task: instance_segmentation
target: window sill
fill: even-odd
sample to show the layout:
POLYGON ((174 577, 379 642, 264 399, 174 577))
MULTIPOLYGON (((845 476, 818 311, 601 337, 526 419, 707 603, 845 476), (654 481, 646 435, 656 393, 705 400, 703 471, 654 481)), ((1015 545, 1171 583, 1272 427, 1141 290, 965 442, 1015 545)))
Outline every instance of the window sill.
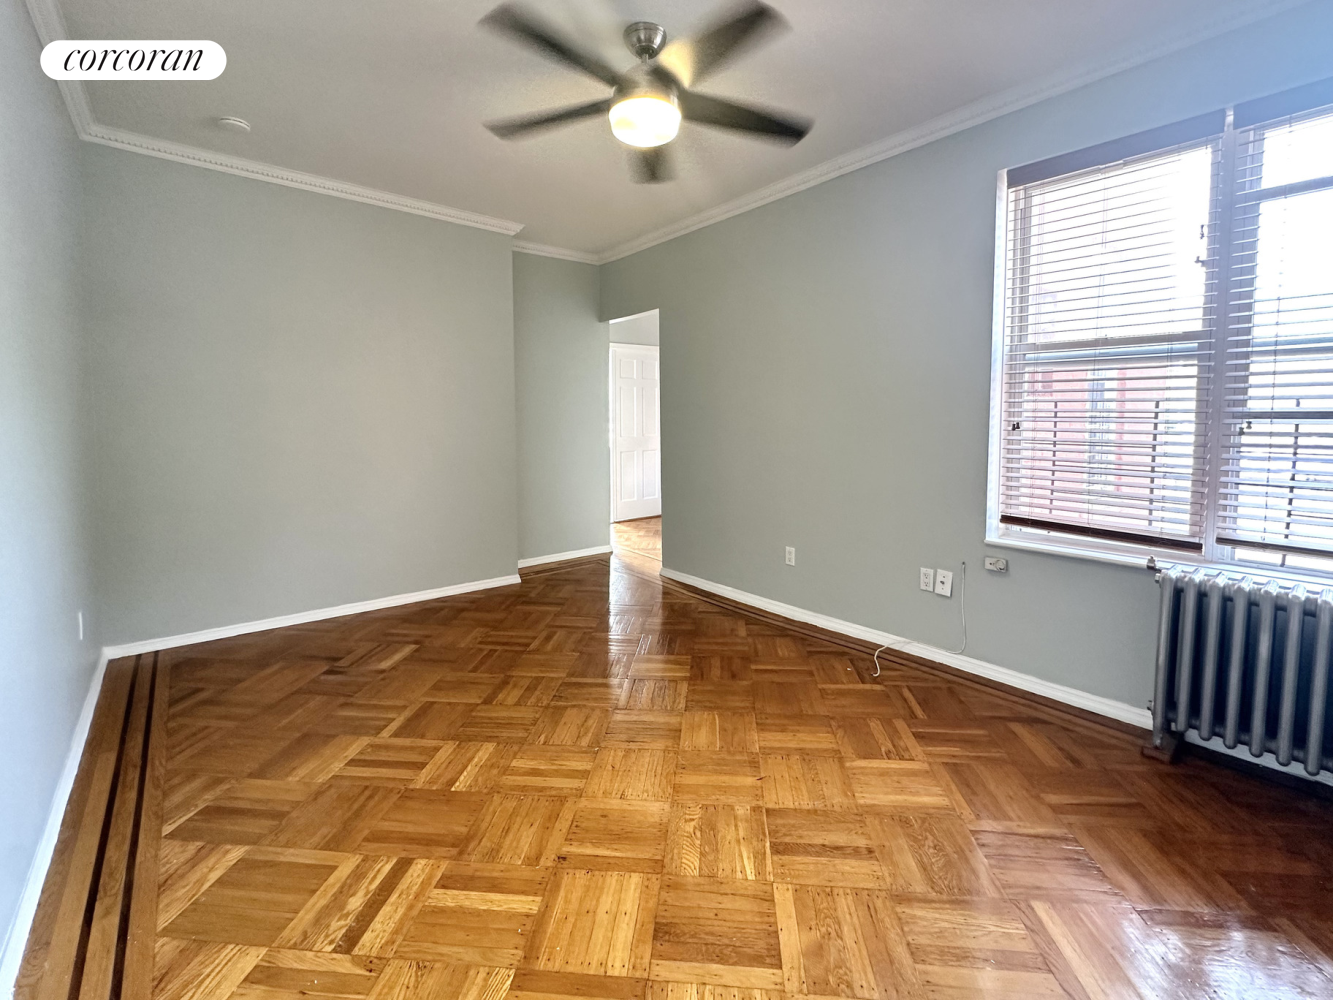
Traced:
POLYGON ((996 546, 1051 555, 1141 569, 1157 569, 1157 563, 1168 561, 1164 559, 1151 562, 1155 555, 1151 553, 1120 553, 1043 540, 989 535, 984 543, 989 546, 996 546))
POLYGON ((1136 552, 1119 552, 1083 547, 1058 541, 988 534, 985 543, 987 545, 1156 572, 1170 568, 1192 571, 1199 570, 1224 573, 1236 579, 1247 577, 1260 582, 1273 581, 1284 587, 1303 585, 1317 593, 1325 588, 1333 588, 1333 574, 1322 574, 1316 571, 1285 568, 1272 568, 1249 563, 1211 561, 1171 551, 1154 552, 1145 548, 1136 552))

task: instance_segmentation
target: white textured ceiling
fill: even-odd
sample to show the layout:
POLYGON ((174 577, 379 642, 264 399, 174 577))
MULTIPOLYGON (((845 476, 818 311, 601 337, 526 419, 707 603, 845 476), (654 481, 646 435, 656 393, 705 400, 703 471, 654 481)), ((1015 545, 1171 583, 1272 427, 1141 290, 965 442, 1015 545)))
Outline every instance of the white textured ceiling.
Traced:
MULTIPOLYGON (((773 0, 792 30, 728 66, 700 88, 725 97, 784 108, 816 118, 815 130, 801 144, 787 149, 686 123, 676 144, 678 179, 658 187, 630 183, 622 148, 600 117, 517 142, 501 142, 481 127, 482 121, 605 96, 608 88, 475 26, 495 0, 60 0, 70 38, 213 39, 228 52, 227 71, 213 82, 96 82, 87 84, 92 113, 98 124, 524 224, 519 239, 591 253, 605 252, 995 95, 1083 72, 1204 34, 1210 26, 1291 4, 1278 0, 773 0), (254 125, 249 135, 230 134, 213 124, 222 115, 240 116, 254 125)), ((634 19, 659 20, 673 37, 687 34, 719 6, 704 0, 532 0, 528 6, 592 44, 617 66, 634 61, 618 40, 622 25, 634 19)))

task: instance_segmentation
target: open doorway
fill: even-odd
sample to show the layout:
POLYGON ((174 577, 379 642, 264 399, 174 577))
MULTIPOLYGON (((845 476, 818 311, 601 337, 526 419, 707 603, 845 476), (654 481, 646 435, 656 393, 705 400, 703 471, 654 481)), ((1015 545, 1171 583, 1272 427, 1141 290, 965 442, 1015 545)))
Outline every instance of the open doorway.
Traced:
POLYGON ((609 362, 610 458, 612 541, 614 545, 660 561, 662 495, 660 405, 660 375, 657 310, 612 321, 609 362))

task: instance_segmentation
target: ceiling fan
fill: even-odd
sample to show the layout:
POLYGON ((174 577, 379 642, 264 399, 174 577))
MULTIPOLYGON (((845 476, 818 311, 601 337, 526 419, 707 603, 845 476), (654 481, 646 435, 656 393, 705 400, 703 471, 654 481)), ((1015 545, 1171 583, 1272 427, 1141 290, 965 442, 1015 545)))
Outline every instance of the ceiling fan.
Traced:
POLYGON ((633 149, 631 163, 634 180, 643 183, 661 182, 673 176, 667 146, 677 135, 682 119, 789 144, 799 142, 813 126, 810 120, 739 104, 692 90, 693 85, 786 23, 772 7, 751 0, 727 12, 693 39, 668 42, 663 27, 648 21, 633 22, 624 29, 624 42, 640 63, 627 71, 618 71, 592 53, 567 40, 524 8, 506 2, 482 19, 482 25, 533 47, 548 57, 586 73, 615 88, 610 98, 486 124, 490 131, 504 140, 518 138, 544 129, 595 116, 607 114, 614 136, 633 149))

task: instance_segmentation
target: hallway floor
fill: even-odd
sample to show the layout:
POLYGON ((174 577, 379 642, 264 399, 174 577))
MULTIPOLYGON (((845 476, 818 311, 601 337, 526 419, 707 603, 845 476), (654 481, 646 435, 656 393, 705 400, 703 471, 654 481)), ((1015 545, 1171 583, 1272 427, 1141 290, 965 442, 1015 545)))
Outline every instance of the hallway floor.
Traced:
POLYGON ((703 1000, 1053 998, 1309 998, 1333 995, 1333 807, 1202 763, 1162 766, 1140 757, 1138 738, 958 679, 899 664, 871 680, 869 658, 699 601, 612 557, 529 574, 521 585, 170 651, 169 723, 154 996, 160 1000, 294 1000, 298 997, 392 1000, 703 1000))
POLYGON ((616 522, 611 525, 613 546, 616 550, 627 550, 654 560, 660 564, 662 556, 661 516, 616 522))

